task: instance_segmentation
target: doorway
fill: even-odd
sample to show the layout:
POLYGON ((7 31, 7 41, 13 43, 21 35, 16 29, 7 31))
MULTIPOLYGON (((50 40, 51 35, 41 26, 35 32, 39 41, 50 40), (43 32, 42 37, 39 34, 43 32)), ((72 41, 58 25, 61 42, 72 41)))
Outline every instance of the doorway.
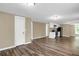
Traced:
POLYGON ((15 45, 17 46, 25 43, 25 17, 15 16, 15 45))

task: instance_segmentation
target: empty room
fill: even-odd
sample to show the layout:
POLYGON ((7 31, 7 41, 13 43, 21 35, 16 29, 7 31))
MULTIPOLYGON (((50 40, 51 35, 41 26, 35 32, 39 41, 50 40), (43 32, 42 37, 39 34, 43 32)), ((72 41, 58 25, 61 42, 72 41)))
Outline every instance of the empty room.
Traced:
POLYGON ((79 56, 79 3, 0 3, 0 56, 79 56))

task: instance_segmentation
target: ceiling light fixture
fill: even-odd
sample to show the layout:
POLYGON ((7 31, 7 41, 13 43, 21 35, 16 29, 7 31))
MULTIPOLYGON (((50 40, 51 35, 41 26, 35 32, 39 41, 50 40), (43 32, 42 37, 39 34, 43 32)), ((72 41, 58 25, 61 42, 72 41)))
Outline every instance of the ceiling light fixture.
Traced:
POLYGON ((48 18, 50 19, 57 20, 62 18, 62 17, 58 15, 54 15, 48 18))
POLYGON ((35 6, 35 3, 23 3, 22 6, 23 4, 26 8, 26 6, 29 7, 35 6))
POLYGON ((35 6, 35 3, 27 3, 28 6, 35 6))

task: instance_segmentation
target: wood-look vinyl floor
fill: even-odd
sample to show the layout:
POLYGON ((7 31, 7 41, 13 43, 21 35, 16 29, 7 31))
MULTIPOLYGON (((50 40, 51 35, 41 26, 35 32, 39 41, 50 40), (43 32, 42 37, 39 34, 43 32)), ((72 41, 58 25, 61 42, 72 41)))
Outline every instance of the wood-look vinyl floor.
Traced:
POLYGON ((0 56, 78 56, 79 54, 79 37, 61 37, 63 38, 52 39, 46 38, 36 39, 32 41, 32 43, 24 45, 21 45, 14 48, 9 49, 2 51, 0 51, 0 56))

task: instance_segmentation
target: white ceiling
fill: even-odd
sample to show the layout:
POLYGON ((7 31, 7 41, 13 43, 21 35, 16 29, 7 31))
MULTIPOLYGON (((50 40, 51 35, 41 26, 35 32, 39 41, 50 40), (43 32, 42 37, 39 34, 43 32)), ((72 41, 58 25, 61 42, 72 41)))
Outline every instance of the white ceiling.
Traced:
POLYGON ((32 17, 34 21, 46 22, 50 22, 63 23, 74 21, 77 21, 78 24, 79 20, 78 22, 79 18, 79 4, 77 3, 36 3, 35 6, 28 7, 27 4, 19 3, 0 3, 0 11, 6 12, 18 15, 23 16, 31 16, 32 17), (51 19, 47 19, 51 16, 53 15, 57 15, 62 16, 62 19, 55 20, 51 19))

